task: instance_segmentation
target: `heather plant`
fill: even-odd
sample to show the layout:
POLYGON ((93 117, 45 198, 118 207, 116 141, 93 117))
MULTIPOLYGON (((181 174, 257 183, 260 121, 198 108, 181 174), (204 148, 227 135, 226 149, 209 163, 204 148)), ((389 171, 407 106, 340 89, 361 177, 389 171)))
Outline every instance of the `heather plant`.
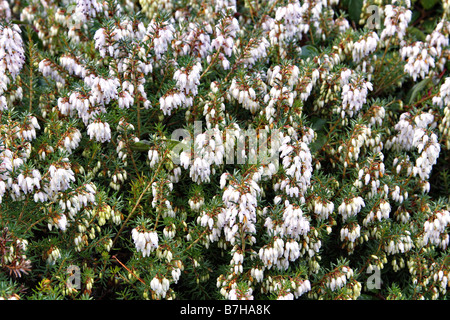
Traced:
POLYGON ((0 1, 0 298, 10 299, 447 299, 449 270, 450 190, 450 62, 450 3, 446 0, 266 0, 156 0, 30 0, 0 1))

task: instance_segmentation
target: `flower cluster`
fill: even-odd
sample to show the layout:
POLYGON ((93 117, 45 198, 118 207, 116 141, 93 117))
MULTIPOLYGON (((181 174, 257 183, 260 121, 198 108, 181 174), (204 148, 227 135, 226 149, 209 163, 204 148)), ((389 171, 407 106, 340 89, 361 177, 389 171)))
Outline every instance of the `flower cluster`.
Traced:
POLYGON ((141 251, 144 257, 147 256, 153 251, 158 248, 158 236, 155 232, 141 231, 136 228, 135 227, 132 231, 132 237, 137 251, 141 251))
MULTIPOLYGON (((398 6, 393 4, 389 4, 385 6, 384 11, 385 18, 384 23, 385 27, 381 33, 380 39, 385 40, 396 35, 398 39, 402 40, 406 33, 407 28, 412 16, 412 11, 408 7, 398 6)), ((394 3, 397 1, 392 1, 394 3)))
POLYGON ((448 247, 449 241, 449 235, 445 231, 450 222, 450 218, 449 211, 444 210, 435 213, 432 217, 425 222, 424 227, 424 243, 426 244, 430 242, 444 249, 448 247))
POLYGON ((25 54, 23 42, 21 35, 21 30, 18 25, 0 25, 0 40, 2 44, 2 49, 0 52, 0 111, 8 109, 5 97, 3 95, 7 90, 12 78, 15 79, 19 74, 25 62, 25 54))
POLYGON ((376 50, 378 44, 379 38, 377 33, 373 31, 362 37, 357 41, 353 44, 353 48, 352 53, 353 61, 358 62, 362 59, 370 54, 376 50))

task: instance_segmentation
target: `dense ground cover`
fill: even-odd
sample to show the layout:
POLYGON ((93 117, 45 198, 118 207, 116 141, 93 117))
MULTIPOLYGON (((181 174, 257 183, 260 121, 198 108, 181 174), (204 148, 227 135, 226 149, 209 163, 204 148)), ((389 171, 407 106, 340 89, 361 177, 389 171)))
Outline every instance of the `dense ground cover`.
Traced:
POLYGON ((447 299, 449 267, 449 229, 450 91, 449 62, 450 5, 449 1, 288 0, 173 0, 0 1, 0 297, 8 299, 447 299))

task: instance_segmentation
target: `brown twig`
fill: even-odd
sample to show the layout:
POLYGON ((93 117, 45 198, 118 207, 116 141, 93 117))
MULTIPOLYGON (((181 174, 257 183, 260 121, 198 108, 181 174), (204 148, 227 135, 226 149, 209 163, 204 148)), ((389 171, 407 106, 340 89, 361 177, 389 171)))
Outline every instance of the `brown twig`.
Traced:
POLYGON ((132 275, 138 280, 145 285, 147 284, 141 279, 137 276, 127 267, 114 255, 111 257, 113 258, 124 268, 132 275))

